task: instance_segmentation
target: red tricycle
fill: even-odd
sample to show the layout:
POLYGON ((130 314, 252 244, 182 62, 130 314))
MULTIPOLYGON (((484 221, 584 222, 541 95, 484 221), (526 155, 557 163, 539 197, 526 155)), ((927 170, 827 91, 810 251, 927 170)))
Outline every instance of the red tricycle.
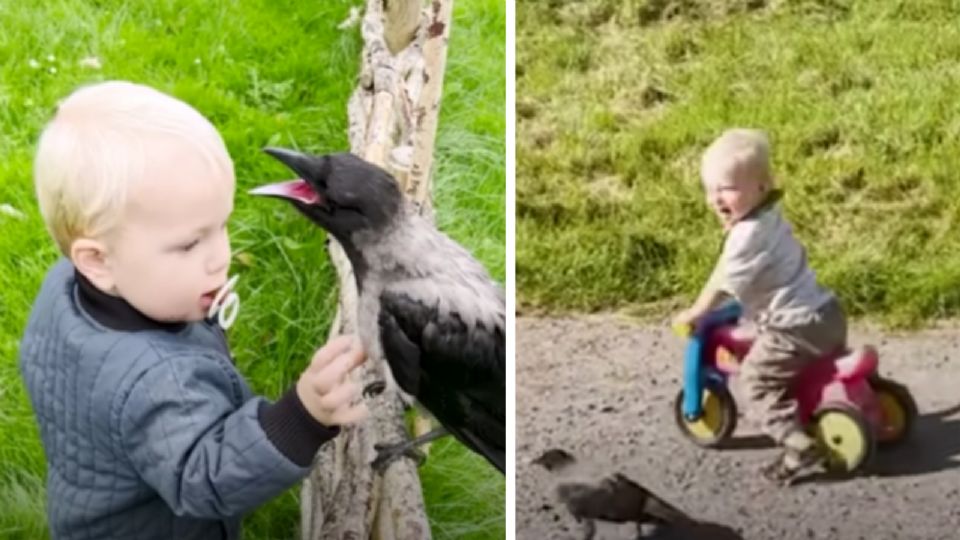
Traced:
MULTIPOLYGON (((917 406, 906 386, 881 377, 878 372, 878 353, 874 347, 867 345, 857 349, 840 351, 811 364, 797 379, 793 391, 798 403, 799 423, 808 429, 825 451, 827 468, 835 471, 852 472, 867 464, 877 446, 891 446, 906 439, 917 415, 917 406)), ((683 386, 675 402, 675 420, 682 433, 695 444, 705 447, 718 447, 731 436, 736 427, 738 413, 735 401, 727 386, 728 378, 739 373, 740 364, 752 345, 755 336, 748 326, 739 324, 742 307, 731 301, 701 319, 695 327, 674 327, 675 332, 688 339, 685 357, 683 386)))

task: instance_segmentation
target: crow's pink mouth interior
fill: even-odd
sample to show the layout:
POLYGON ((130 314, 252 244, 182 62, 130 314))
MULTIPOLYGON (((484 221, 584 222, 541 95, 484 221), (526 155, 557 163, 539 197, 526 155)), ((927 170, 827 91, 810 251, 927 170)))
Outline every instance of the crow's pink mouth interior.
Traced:
POLYGON ((305 204, 316 204, 320 199, 319 195, 312 189, 308 183, 301 179, 264 185, 252 190, 248 193, 256 195, 276 196, 299 201, 305 204))

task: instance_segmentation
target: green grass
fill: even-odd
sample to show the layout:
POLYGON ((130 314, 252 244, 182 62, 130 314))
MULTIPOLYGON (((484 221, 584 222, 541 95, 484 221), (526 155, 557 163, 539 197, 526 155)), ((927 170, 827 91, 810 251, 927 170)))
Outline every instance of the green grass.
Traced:
POLYGON ((737 126, 765 128, 771 138, 775 172, 785 192, 784 208, 823 283, 837 291, 850 312, 900 325, 960 314, 960 183, 958 70, 960 6, 954 1, 891 1, 807 0, 795 2, 733 1, 598 0, 571 2, 521 0, 518 5, 517 287, 520 305, 540 310, 603 310, 691 301, 710 272, 722 236, 706 208, 699 182, 699 157, 710 141, 726 128, 737 126))
MULTIPOLYGON (((269 143, 322 152, 346 149, 346 103, 359 65, 361 43, 357 27, 346 32, 335 29, 355 2, 231 1, 103 1, 61 0, 36 4, 0 0, 0 185, 0 204, 9 204, 25 214, 23 220, 0 213, 0 402, 0 537, 34 539, 46 536, 43 477, 45 458, 17 366, 18 344, 34 295, 57 254, 41 223, 32 192, 31 163, 36 138, 59 100, 83 82, 121 78, 153 85, 193 104, 220 129, 236 162, 238 193, 231 229, 235 258, 244 309, 230 336, 239 368, 257 392, 275 398, 290 386, 327 333, 336 301, 335 277, 325 255, 322 235, 287 206, 245 196, 245 190, 264 181, 285 177, 284 168, 258 150, 269 143), (96 55, 104 65, 99 71, 79 66, 80 59, 96 55)), ((460 0, 455 5, 436 152, 437 170, 434 198, 439 226, 477 255, 501 283, 505 277, 504 77, 505 7, 495 0, 460 0)), ((435 538, 503 538, 505 483, 489 466, 454 442, 441 441, 421 472, 435 538)), ((298 486, 250 515, 245 521, 246 539, 292 538, 299 525, 298 486)))

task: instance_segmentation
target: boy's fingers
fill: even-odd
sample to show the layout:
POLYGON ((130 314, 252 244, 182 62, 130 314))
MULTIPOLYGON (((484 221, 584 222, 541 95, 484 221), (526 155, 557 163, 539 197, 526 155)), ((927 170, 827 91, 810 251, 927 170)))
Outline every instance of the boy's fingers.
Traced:
POLYGON ((352 359, 351 370, 359 366, 367 359, 366 352, 361 343, 357 341, 353 349, 351 349, 349 353, 352 359))
POLYGON ((354 367, 354 360, 352 356, 348 354, 342 354, 315 373, 313 377, 313 382, 312 386, 317 393, 321 395, 327 394, 344 383, 348 372, 354 367))
POLYGON ((354 424, 365 420, 369 414, 369 410, 364 402, 348 408, 342 409, 336 412, 331 416, 333 424, 340 425, 354 424))
POLYGON ((366 359, 365 354, 362 349, 354 349, 348 353, 342 354, 319 370, 318 375, 320 388, 317 389, 323 393, 331 390, 335 385, 340 383, 345 380, 347 373, 359 366, 366 359))
POLYGON ((353 344, 355 339, 353 335, 342 335, 335 338, 316 351, 310 363, 309 369, 317 371, 324 367, 340 355, 349 350, 353 344))
POLYGON ((322 396, 319 401, 320 406, 328 410, 335 410, 343 406, 348 404, 356 398, 360 394, 360 389, 359 385, 348 382, 334 388, 328 393, 322 396))

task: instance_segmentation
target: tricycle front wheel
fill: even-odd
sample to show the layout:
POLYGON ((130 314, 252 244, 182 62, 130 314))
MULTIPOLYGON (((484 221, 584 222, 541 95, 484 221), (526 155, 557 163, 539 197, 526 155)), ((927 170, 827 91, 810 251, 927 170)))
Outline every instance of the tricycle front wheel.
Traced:
POLYGON ((676 397, 674 405, 675 419, 677 425, 684 436, 699 446, 712 448, 718 446, 732 435, 735 430, 737 421, 737 408, 733 397, 725 385, 715 383, 708 383, 703 390, 701 415, 695 419, 687 419, 683 412, 684 393, 682 388, 676 397))

